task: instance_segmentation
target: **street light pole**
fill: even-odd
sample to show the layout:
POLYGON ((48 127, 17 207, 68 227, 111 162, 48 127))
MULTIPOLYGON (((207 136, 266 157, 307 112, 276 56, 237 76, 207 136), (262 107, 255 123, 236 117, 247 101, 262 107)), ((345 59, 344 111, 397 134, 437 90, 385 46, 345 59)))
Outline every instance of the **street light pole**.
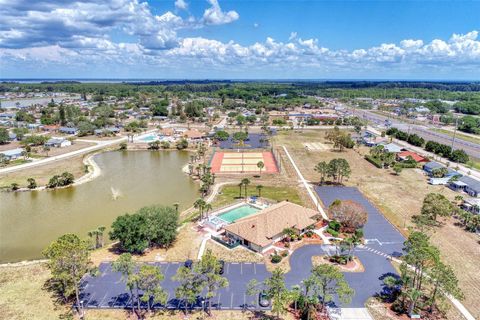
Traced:
POLYGON ((451 147, 452 151, 453 151, 456 134, 458 123, 458 115, 456 116, 455 125, 454 132, 453 134, 451 147))

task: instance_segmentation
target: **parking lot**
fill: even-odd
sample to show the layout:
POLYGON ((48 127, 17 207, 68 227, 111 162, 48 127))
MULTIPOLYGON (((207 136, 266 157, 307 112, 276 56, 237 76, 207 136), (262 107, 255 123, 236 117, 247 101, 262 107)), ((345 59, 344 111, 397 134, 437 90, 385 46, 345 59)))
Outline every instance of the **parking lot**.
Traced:
MULTIPOLYGON (((229 282, 229 287, 219 290, 217 294, 212 300, 212 307, 218 309, 241 309, 245 308, 254 309, 263 309, 258 304, 258 296, 246 296, 246 287, 248 282, 254 278, 261 282, 271 274, 266 269, 264 264, 252 263, 226 263, 223 276, 227 278, 229 282)), ((131 308, 131 297, 129 292, 121 278, 121 274, 112 270, 110 263, 102 263, 99 267, 99 275, 95 276, 86 275, 83 279, 81 285, 81 298, 85 308, 131 308)), ((184 263, 174 262, 160 262, 158 263, 150 263, 160 267, 165 277, 162 286, 168 293, 168 301, 166 307, 159 304, 152 306, 156 309, 162 308, 173 309, 185 308, 184 303, 175 298, 175 289, 178 284, 171 279, 176 273, 178 269, 184 263)), ((194 308, 202 308, 202 300, 199 298, 196 304, 189 307, 194 308)), ((142 306, 146 307, 146 303, 142 306)))
MULTIPOLYGON (((399 256, 405 239, 361 193, 358 189, 347 187, 314 187, 317 194, 327 207, 336 199, 356 201, 364 206, 368 213, 368 221, 364 228, 366 244, 355 249, 355 254, 363 264, 365 271, 356 273, 345 273, 345 277, 355 292, 351 302, 343 307, 363 308, 367 299, 381 291, 384 276, 396 273, 387 256, 388 255, 399 256)), ((249 309, 270 309, 259 307, 258 302, 258 296, 248 296, 245 291, 249 280, 256 279, 260 282, 271 275, 263 263, 226 263, 223 276, 227 278, 230 286, 219 290, 216 296, 212 300, 212 307, 216 309, 234 310, 249 309)), ((102 263, 99 268, 100 274, 95 277, 87 275, 83 278, 81 286, 81 297, 85 308, 131 308, 131 297, 122 279, 120 273, 112 271, 110 263, 102 263)), ((310 275, 313 256, 326 254, 331 248, 327 245, 312 245, 302 246, 294 251, 290 258, 291 271, 285 275, 285 280, 288 287, 299 284, 310 275)), ((184 303, 175 297, 175 289, 178 284, 171 279, 184 262, 157 262, 152 264, 160 267, 165 277, 162 286, 168 293, 168 301, 165 307, 157 303, 153 308, 181 309, 185 308, 184 303)), ((200 297, 195 304, 188 307, 196 309, 202 308, 202 301, 200 297)), ((145 309, 147 304, 142 304, 145 309)))
POLYGON ((362 205, 368 213, 368 219, 366 224, 363 228, 367 246, 393 256, 398 256, 402 254, 403 243, 405 240, 404 236, 386 219, 370 201, 366 199, 363 195, 357 188, 353 187, 315 186, 315 191, 326 207, 328 207, 335 199, 346 200, 352 200, 362 205))

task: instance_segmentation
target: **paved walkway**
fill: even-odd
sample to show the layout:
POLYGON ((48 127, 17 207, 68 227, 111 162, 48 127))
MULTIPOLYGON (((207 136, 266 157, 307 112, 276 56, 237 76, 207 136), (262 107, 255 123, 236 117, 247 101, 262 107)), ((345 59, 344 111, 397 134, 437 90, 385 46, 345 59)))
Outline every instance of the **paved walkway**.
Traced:
MULTIPOLYGON (((22 170, 28 168, 39 166, 53 162, 61 160, 66 159, 90 152, 100 150, 109 146, 115 145, 127 140, 127 137, 120 137, 122 138, 111 140, 90 140, 80 139, 77 141, 92 142, 97 144, 83 149, 77 150, 56 156, 46 158, 19 165, 4 168, 0 169, 0 174, 14 172, 22 170)), ((140 137, 146 135, 157 130, 150 130, 138 136, 140 137)))
POLYGON ((310 185, 307 181, 303 176, 293 159, 285 146, 282 146, 288 158, 295 170, 300 180, 303 184, 309 195, 315 205, 317 209, 325 220, 329 220, 329 219, 319 202, 317 198, 311 189, 310 185))

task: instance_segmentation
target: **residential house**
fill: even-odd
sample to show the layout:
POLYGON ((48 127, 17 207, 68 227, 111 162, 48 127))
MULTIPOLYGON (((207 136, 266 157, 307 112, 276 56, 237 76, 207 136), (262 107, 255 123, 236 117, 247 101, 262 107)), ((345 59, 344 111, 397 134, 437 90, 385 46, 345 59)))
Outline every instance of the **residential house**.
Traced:
POLYGON ((480 181, 471 177, 467 176, 464 176, 454 181, 451 181, 449 185, 450 188, 456 191, 462 191, 468 194, 472 197, 479 197, 480 195, 480 181))
POLYGON ((72 135, 76 135, 78 133, 78 129, 73 127, 60 127, 59 130, 60 133, 70 134, 72 135))
POLYGON ((100 129, 95 129, 94 132, 95 135, 101 135, 105 133, 105 132, 109 133, 118 134, 120 131, 120 129, 116 127, 106 127, 108 128, 100 129))
POLYGON ((478 198, 468 198, 464 200, 461 206, 461 208, 467 211, 471 212, 475 214, 480 214, 480 199, 478 198))
POLYGON ((400 153, 403 149, 403 148, 393 143, 389 143, 383 142, 378 145, 383 145, 384 149, 384 151, 391 153, 400 153))
MULTIPOLYGON (((397 154, 397 159, 400 161, 404 161, 409 159, 409 157, 413 158, 417 163, 422 162, 426 162, 430 161, 426 158, 414 152, 408 151, 403 151, 397 154)), ((443 167, 442 165, 439 166, 443 167)))
POLYGON ((66 147, 72 145, 72 143, 71 141, 64 138, 59 137, 55 137, 50 139, 45 143, 45 146, 51 147, 55 147, 59 148, 66 147))
POLYGON ((15 149, 6 150, 1 152, 0 153, 1 155, 2 153, 4 157, 9 160, 13 160, 17 159, 21 157, 24 150, 21 148, 17 148, 15 149))
POLYGON ((189 130, 188 130, 183 133, 183 136, 189 140, 203 140, 206 136, 206 134, 197 130, 193 129, 189 130))
POLYGON ((42 127, 42 130, 48 132, 54 133, 55 132, 59 132, 57 131, 61 128, 60 127, 59 125, 46 125, 42 127))
POLYGON ((387 139, 369 130, 365 130, 361 135, 360 140, 360 142, 367 146, 372 147, 376 146, 380 144, 384 144, 387 140, 387 139))
POLYGON ((273 244, 283 239, 285 235, 283 231, 287 228, 292 228, 296 230, 298 234, 305 232, 308 227, 314 225, 316 221, 317 211, 286 201, 282 201, 254 214, 238 220, 231 224, 224 227, 227 237, 234 241, 238 241, 243 245, 254 251, 262 253, 270 249, 273 244))
POLYGON ((431 162, 428 162, 423 165, 423 169, 427 174, 431 176, 435 170, 445 167, 441 164, 437 162, 433 161, 429 161, 431 162))

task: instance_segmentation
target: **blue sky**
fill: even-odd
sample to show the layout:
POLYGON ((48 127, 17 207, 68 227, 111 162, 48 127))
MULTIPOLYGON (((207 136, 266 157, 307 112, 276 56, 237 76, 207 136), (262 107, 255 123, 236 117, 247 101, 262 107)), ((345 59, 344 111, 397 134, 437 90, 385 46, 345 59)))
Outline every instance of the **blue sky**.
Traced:
POLYGON ((329 1, 181 0, 154 0, 147 2, 132 0, 43 0, 34 2, 26 0, 0 0, 0 78, 185 78, 200 79, 207 78, 278 79, 282 78, 341 79, 403 79, 480 80, 480 18, 480 1, 329 1))

